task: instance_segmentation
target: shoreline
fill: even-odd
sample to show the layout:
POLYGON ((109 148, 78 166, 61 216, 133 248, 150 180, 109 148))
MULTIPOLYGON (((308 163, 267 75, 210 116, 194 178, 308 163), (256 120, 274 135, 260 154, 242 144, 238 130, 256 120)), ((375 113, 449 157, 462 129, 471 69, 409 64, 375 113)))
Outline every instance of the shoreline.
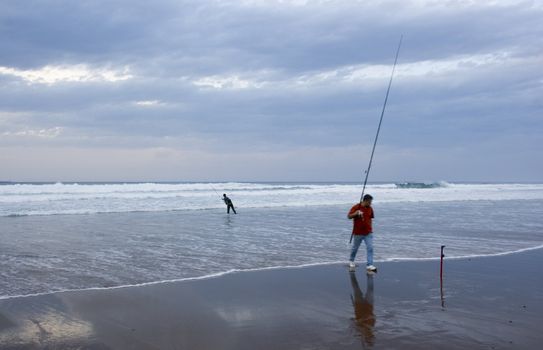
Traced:
MULTIPOLYGON (((232 274, 273 270, 279 270, 300 269, 323 266, 346 265, 344 261, 337 261, 333 262, 326 262, 297 265, 275 266, 247 269, 234 269, 198 276, 138 283, 107 287, 89 287, 77 289, 69 289, 19 295, 0 296, 0 302, 4 300, 45 296, 53 294, 93 291, 104 291, 147 286, 203 280, 222 277, 232 274)), ((461 260, 481 259, 519 254, 536 250, 543 250, 543 244, 537 246, 519 249, 519 250, 496 253, 477 255, 455 256, 449 257, 447 255, 444 261, 461 260)), ((383 260, 375 260, 376 264, 389 263, 394 263, 428 261, 439 261, 441 257, 433 257, 429 258, 391 258, 383 260)))
POLYGON ((361 268, 352 274, 341 264, 293 268, 277 268, 228 274, 213 278, 102 290, 78 291, 0 300, 0 348, 8 349, 73 348, 102 349, 306 349, 358 349, 362 346, 378 349, 432 349, 437 347, 449 349, 479 348, 484 349, 537 348, 543 339, 539 326, 543 321, 543 249, 536 249, 515 254, 469 259, 445 260, 443 286, 439 283, 439 261, 384 262, 379 264, 379 274, 367 275, 361 268))

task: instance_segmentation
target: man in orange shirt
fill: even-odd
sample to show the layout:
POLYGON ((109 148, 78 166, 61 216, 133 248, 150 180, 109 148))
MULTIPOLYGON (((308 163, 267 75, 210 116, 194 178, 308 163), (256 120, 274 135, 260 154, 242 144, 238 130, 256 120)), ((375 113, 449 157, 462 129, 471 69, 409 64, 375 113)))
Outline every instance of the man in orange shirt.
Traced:
POLYGON ((366 267, 367 271, 373 272, 377 270, 373 263, 373 247, 372 220, 374 217, 373 207, 372 209, 371 205, 373 198, 370 194, 366 194, 361 202, 353 206, 348 213, 348 218, 353 220, 353 242, 350 257, 349 266, 352 271, 356 266, 354 262, 357 252, 362 241, 364 241, 366 245, 367 257, 367 262, 366 267))

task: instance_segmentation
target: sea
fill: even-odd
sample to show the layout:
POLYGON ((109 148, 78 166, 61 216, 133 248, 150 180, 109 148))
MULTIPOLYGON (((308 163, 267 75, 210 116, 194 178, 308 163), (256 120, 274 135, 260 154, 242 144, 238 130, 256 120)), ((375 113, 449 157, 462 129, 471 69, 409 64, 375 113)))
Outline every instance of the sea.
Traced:
MULTIPOLYGON (((249 183, 227 182, 203 183, 12 183, 0 183, 0 299, 43 294, 60 291, 112 288, 212 277, 239 271, 347 263, 352 225, 346 213, 360 198, 362 186, 356 183, 249 183), (221 198, 224 192, 232 199, 238 213, 229 215, 221 198)), ((508 254, 543 248, 543 184, 487 183, 391 183, 369 183, 365 192, 373 195, 375 262, 438 259, 443 245, 446 259, 508 254)), ((357 258, 359 263, 364 263, 365 251, 362 247, 357 258)))

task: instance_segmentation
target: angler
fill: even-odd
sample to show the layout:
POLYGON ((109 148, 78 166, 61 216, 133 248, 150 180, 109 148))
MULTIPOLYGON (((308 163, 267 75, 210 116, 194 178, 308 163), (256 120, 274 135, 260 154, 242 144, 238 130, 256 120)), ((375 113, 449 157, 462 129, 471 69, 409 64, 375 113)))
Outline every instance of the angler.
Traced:
POLYGON ((367 251, 367 263, 366 267, 368 272, 376 272, 377 268, 373 264, 373 239, 371 221, 374 217, 373 210, 371 207, 372 196, 364 194, 377 142, 381 127, 386 106, 390 90, 399 53, 403 37, 402 35, 399 42, 392 71, 387 90, 374 142, 367 170, 365 172, 365 178, 359 203, 352 207, 348 215, 348 219, 353 219, 353 231, 349 243, 353 242, 353 236, 357 235, 351 249, 351 253, 349 263, 349 269, 354 272, 355 266, 354 260, 362 240, 365 240, 367 251))

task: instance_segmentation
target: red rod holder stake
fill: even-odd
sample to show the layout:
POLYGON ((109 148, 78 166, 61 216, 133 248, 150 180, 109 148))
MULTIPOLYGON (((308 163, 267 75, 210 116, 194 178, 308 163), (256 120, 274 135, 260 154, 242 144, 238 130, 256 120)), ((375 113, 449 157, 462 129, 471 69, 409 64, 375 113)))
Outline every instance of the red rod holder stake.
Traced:
POLYGON ((445 308, 444 296, 443 287, 443 261, 444 255, 443 251, 445 247, 443 244, 441 247, 441 255, 440 274, 440 290, 441 302, 442 308, 445 308))
POLYGON ((443 277, 443 261, 444 255, 443 251, 445 247, 443 244, 441 247, 441 256, 440 273, 440 277, 441 281, 443 277))

